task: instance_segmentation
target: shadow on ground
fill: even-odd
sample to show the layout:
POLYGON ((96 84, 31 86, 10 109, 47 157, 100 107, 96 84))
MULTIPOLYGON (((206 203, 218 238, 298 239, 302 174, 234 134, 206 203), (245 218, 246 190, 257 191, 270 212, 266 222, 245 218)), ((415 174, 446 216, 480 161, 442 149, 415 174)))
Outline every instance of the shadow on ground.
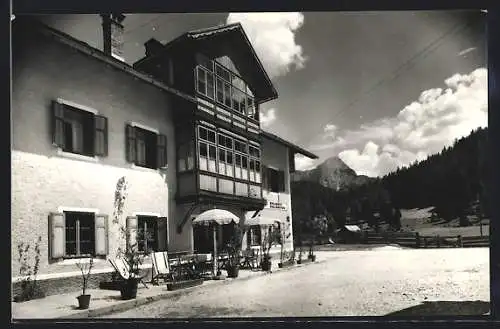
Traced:
POLYGON ((387 314, 386 316, 396 316, 400 317, 409 316, 479 316, 484 315, 490 311, 490 303, 483 301, 426 301, 421 304, 398 311, 387 314))

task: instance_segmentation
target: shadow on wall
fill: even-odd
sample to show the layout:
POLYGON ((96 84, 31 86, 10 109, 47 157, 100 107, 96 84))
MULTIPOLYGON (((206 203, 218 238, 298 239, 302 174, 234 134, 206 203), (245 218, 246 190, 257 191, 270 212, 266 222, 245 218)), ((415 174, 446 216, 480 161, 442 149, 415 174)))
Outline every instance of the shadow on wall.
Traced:
POLYGON ((480 301, 430 301, 398 311, 387 314, 386 316, 396 317, 419 316, 479 316, 486 315, 490 310, 490 302, 480 301))

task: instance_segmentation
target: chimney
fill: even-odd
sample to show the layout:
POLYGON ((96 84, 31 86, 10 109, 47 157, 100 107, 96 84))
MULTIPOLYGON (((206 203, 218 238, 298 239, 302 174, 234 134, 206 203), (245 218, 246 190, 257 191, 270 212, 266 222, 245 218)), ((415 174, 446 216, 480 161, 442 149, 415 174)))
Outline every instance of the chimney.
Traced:
POLYGON ((123 48, 124 42, 123 38, 124 26, 121 24, 126 17, 122 14, 102 14, 103 38, 103 49, 104 53, 117 59, 124 61, 123 48))
POLYGON ((153 55, 157 53, 163 49, 164 47, 164 45, 160 42, 154 38, 152 38, 147 41, 147 42, 144 43, 145 49, 145 53, 148 57, 153 55))

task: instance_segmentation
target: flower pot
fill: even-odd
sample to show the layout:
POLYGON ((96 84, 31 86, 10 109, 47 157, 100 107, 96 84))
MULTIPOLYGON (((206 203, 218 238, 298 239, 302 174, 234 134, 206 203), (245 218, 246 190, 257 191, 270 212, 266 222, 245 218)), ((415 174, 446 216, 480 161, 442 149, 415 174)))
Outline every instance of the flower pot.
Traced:
POLYGON ((136 298, 137 295, 138 281, 137 279, 130 279, 124 281, 121 286, 120 289, 122 299, 127 300, 136 298))
POLYGON ((309 255, 308 258, 313 262, 315 262, 316 258, 316 255, 309 255))
POLYGON ((227 266, 226 270, 227 272, 227 276, 230 278, 237 278, 239 273, 239 266, 237 265, 233 265, 235 266, 227 266))
POLYGON ((91 296, 90 294, 84 294, 86 295, 81 295, 77 297, 79 307, 78 305, 79 310, 80 309, 88 309, 89 307, 91 296))
POLYGON ((270 271, 271 269, 271 260, 267 259, 266 259, 261 262, 261 267, 263 271, 270 271))

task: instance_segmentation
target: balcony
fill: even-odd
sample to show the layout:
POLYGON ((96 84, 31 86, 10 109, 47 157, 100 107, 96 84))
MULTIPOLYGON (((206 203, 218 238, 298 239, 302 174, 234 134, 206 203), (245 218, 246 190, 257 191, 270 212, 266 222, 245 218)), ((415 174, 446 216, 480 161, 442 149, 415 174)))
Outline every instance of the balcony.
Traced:
POLYGON ((198 56, 198 65, 196 66, 194 74, 196 83, 196 98, 198 102, 198 106, 199 113, 251 133, 258 135, 260 132, 260 128, 258 107, 251 91, 242 78, 219 63, 198 56))

